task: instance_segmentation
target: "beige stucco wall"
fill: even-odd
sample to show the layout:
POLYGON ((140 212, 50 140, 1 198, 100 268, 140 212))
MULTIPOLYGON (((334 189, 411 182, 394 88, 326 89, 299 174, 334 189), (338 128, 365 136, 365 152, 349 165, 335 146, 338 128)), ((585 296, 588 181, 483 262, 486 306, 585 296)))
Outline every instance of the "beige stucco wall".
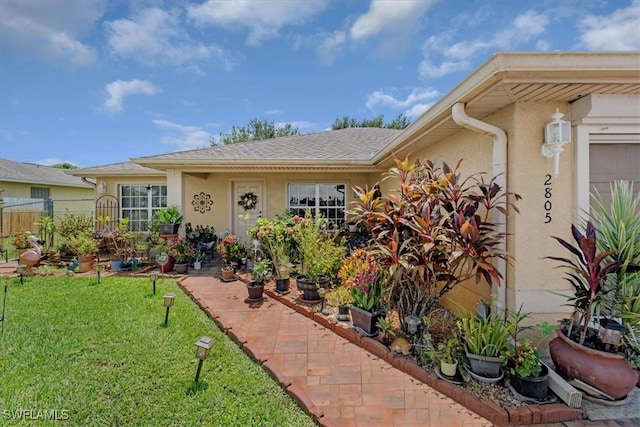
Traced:
POLYGON ((233 180, 248 180, 264 182, 265 208, 262 216, 270 218, 287 210, 287 184, 292 183, 345 183, 347 188, 347 210, 353 200, 353 193, 349 190, 355 185, 372 185, 380 176, 379 174, 342 172, 329 174, 317 172, 313 173, 277 173, 213 173, 195 176, 188 174, 183 174, 184 197, 182 201, 184 208, 185 222, 191 222, 194 226, 198 224, 214 226, 216 230, 232 230, 233 225, 232 210, 232 204, 237 202, 230 198, 233 180), (211 196, 213 203, 211 210, 203 214, 194 210, 191 201, 200 191, 211 196))

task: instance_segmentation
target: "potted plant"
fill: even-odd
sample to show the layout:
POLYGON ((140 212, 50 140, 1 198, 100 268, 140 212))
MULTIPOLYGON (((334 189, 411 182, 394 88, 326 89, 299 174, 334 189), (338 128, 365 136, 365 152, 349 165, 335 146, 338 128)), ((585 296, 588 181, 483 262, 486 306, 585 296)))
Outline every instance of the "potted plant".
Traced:
POLYGON ((445 340, 444 340, 437 344, 438 354, 438 358, 440 362, 440 369, 441 373, 449 377, 455 377, 458 363, 457 354, 460 347, 460 340, 456 337, 451 337, 445 340))
POLYGON ((179 227, 182 223, 183 217, 178 206, 176 205, 171 205, 166 208, 155 211, 155 216, 157 221, 160 228, 160 234, 166 235, 177 234, 179 227))
POLYGON ((249 234, 260 243, 266 252, 265 255, 271 259, 275 275, 276 287, 276 291, 280 293, 287 293, 289 288, 290 271, 292 266, 291 262, 291 258, 294 251, 295 242, 293 237, 294 233, 294 224, 293 217, 289 215, 276 216, 272 221, 266 218, 258 218, 255 226, 249 228, 249 234))
POLYGON ((174 259, 174 267, 177 273, 182 274, 187 273, 189 265, 194 259, 195 250, 187 240, 183 237, 179 237, 176 241, 169 253, 170 257, 174 259))
POLYGON ((236 236, 232 234, 227 234, 217 246, 217 251, 227 267, 233 267, 237 268, 248 255, 248 250, 246 246, 240 242, 236 236))
POLYGON ((202 261, 204 258, 204 253, 202 249, 197 248, 194 252, 193 259, 194 270, 200 270, 202 267, 202 261))
POLYGON ((473 314, 468 314, 457 320, 456 325, 461 335, 467 358, 470 363, 472 376, 481 381, 494 382, 502 378, 503 374, 501 367, 504 361, 502 354, 506 349, 514 329, 514 324, 510 322, 504 310, 497 310, 494 303, 488 313, 479 317, 473 314))
POLYGON ((302 264, 302 274, 296 277, 296 283, 299 291, 303 292, 302 299, 308 301, 318 301, 323 299, 317 290, 321 287, 328 287, 332 273, 337 272, 344 256, 345 248, 335 243, 332 236, 327 229, 327 221, 319 217, 313 218, 308 210, 304 217, 294 216, 294 237, 302 264))
POLYGON ((67 237, 65 241, 68 246, 77 257, 78 261, 78 272, 86 272, 91 270, 95 261, 95 256, 98 249, 98 243, 94 237, 88 232, 81 232, 75 235, 67 237))
POLYGON ((590 327, 592 317, 598 313, 607 290, 606 281, 609 275, 617 273, 624 265, 624 261, 610 257, 615 251, 598 252, 597 237, 593 222, 589 220, 586 224, 584 235, 574 224, 571 228, 575 246, 561 238, 551 236, 573 255, 574 259, 550 256, 546 258, 561 262, 558 267, 567 269, 567 279, 574 289, 574 295, 567 297, 574 309, 571 319, 565 321, 563 327, 556 331, 557 335, 549 344, 551 356, 559 374, 566 378, 576 378, 605 393, 615 399, 622 399, 631 391, 638 381, 638 374, 625 359, 624 355, 598 349, 597 331, 590 327))
POLYGON ((389 346, 391 342, 391 338, 392 338, 396 335, 392 328, 392 323, 386 317, 381 317, 377 319, 376 325, 379 331, 378 340, 385 345, 389 346))
POLYGON ((374 259, 368 256, 365 250, 358 250, 352 254, 351 258, 355 260, 355 274, 352 280, 345 283, 352 298, 352 303, 350 306, 350 310, 353 326, 359 329, 369 335, 375 335, 378 331, 377 322, 379 318, 384 317, 385 313, 382 309, 382 303, 383 287, 385 276, 374 259))
POLYGON ((619 319, 628 332, 624 337, 624 350, 627 361, 638 370, 640 369, 640 273, 637 267, 640 263, 640 193, 634 191, 633 182, 625 181, 616 181, 610 185, 611 203, 606 207, 597 191, 592 196, 592 207, 591 214, 598 237, 597 244, 601 251, 614 250, 610 258, 623 261, 621 268, 614 274, 609 275, 608 280, 605 284, 610 291, 606 293, 610 300, 605 302, 604 312, 610 317, 619 319))
POLYGON ((337 307, 338 311, 336 315, 336 319, 342 321, 349 321, 349 305, 352 301, 351 295, 347 287, 343 286, 339 286, 332 289, 325 293, 325 299, 327 303, 335 307, 337 307))
POLYGON ((548 368, 541 361, 538 346, 543 339, 553 334, 556 327, 545 321, 538 323, 536 327, 540 333, 540 338, 536 344, 527 339, 519 340, 518 336, 524 331, 532 328, 532 326, 522 326, 522 322, 530 315, 519 310, 512 317, 514 326, 513 331, 512 343, 503 353, 505 367, 509 375, 510 385, 518 396, 542 402, 546 401, 548 397, 548 368))
POLYGON ((271 264, 269 260, 265 258, 255 262, 252 271, 252 281, 247 284, 247 288, 249 296, 248 301, 257 301, 262 299, 264 287, 268 277, 270 274, 270 266, 271 264))

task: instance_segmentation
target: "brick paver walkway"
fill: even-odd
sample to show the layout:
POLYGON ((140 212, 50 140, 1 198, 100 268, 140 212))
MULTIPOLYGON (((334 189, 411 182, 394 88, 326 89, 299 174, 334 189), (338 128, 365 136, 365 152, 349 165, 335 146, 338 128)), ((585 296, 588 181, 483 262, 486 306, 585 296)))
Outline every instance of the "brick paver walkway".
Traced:
POLYGON ((452 400, 322 326, 281 303, 266 296, 262 303, 249 305, 244 301, 247 296, 246 286, 240 281, 225 283, 211 277, 197 277, 191 276, 182 281, 182 286, 233 336, 271 372, 309 411, 317 416, 323 414, 318 420, 324 425, 355 426, 491 426, 490 422, 452 400))

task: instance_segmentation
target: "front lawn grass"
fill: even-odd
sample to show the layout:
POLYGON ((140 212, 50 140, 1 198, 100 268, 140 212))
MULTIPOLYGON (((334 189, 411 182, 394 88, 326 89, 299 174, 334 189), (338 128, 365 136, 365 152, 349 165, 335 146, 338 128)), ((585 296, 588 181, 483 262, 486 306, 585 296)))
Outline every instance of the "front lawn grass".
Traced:
POLYGON ((152 295, 152 284, 145 278, 103 277, 100 285, 94 277, 35 277, 26 279, 23 286, 14 277, 0 280, 0 307, 5 284, 9 284, 3 334, 0 338, 0 425, 181 426, 293 426, 315 425, 311 418, 303 412, 262 367, 255 363, 208 318, 171 279, 158 280, 156 295, 152 295), (199 383, 194 382, 197 365, 194 343, 203 335, 217 340, 203 366, 199 383), (164 327, 163 294, 171 292, 177 295, 169 316, 169 325, 164 327), (60 421, 45 421, 47 417, 57 417, 60 421))

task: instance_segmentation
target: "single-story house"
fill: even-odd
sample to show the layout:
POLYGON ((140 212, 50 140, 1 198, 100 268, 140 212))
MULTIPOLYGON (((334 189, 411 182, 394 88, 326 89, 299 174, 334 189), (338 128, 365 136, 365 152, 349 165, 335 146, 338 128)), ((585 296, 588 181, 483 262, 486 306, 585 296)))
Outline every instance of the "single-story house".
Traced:
POLYGON ((93 182, 88 181, 84 178, 67 174, 64 169, 30 163, 26 163, 0 158, 0 184, 1 196, 4 202, 0 227, 0 236, 6 236, 26 230, 37 231, 37 224, 42 214, 53 216, 54 212, 61 215, 67 210, 79 212, 85 212, 89 214, 93 211, 93 203, 95 191, 93 182))
MULTIPOLYGON (((640 52, 496 53, 405 130, 354 128, 136 158, 127 163, 71 171, 75 175, 95 179, 101 191, 119 201, 121 211, 165 203, 181 205, 187 222, 210 225, 241 235, 257 216, 271 217, 288 209, 315 208, 331 219, 343 221, 353 197, 352 185, 373 186, 392 165, 394 158, 431 159, 435 164, 445 161, 452 165, 463 158, 462 172, 468 174, 481 171, 497 176, 508 191, 522 196, 518 213, 504 218, 505 228, 510 234, 505 246, 516 262, 499 266, 505 279, 500 288, 471 284, 450 293, 449 297, 471 310, 479 298, 488 300, 494 293, 501 304, 552 317, 567 311, 564 298, 549 292, 567 290, 562 274, 545 256, 563 252, 550 235, 570 237, 570 224, 589 208, 592 186, 605 193, 609 182, 618 179, 634 180, 640 189, 640 52), (557 110, 569 124, 571 142, 558 149, 545 150, 551 157, 541 154, 547 126, 557 110), (237 202, 250 192, 257 196, 255 209, 245 212, 237 202), (143 204, 135 202, 135 197, 150 199, 143 204)), ((381 189, 384 193, 392 184, 386 181, 381 189)))

